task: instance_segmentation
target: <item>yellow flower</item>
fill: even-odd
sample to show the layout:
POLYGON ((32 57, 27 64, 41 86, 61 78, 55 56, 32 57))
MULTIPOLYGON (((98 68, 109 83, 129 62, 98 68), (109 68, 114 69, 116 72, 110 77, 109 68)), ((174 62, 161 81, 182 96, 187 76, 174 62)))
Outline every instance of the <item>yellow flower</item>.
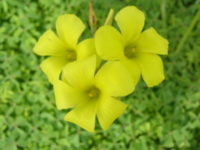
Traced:
POLYGON ((127 106, 119 100, 119 97, 129 95, 133 90, 133 81, 130 75, 127 70, 120 63, 116 61, 111 61, 105 64, 96 72, 96 60, 95 56, 93 56, 81 61, 74 62, 67 65, 63 70, 62 76, 62 80, 63 81, 59 80, 54 83, 54 88, 56 103, 58 109, 62 109, 73 108, 64 118, 65 120, 76 124, 90 132, 94 132, 95 124, 95 119, 97 115, 97 117, 102 128, 105 130, 111 125, 113 121, 121 115, 127 106))
POLYGON ((147 85, 147 86, 151 87, 156 85, 160 83, 164 78, 163 64, 161 58, 156 54, 167 55, 168 53, 168 41, 159 35, 153 27, 149 28, 142 32, 143 27, 145 18, 143 12, 138 9, 134 6, 127 6, 117 13, 115 19, 120 29, 121 33, 114 28, 107 25, 102 27, 98 29, 95 35, 95 43, 97 52, 100 57, 107 60, 119 60, 121 64, 122 64, 128 69, 135 81, 135 85, 139 80, 141 74, 142 76, 147 85))
POLYGON ((43 71, 47 76, 50 82, 52 83, 59 78, 60 73, 63 67, 67 64, 74 61, 78 60, 78 61, 86 58, 94 54, 95 54, 95 52, 94 39, 92 38, 84 40, 78 44, 78 40, 80 37, 85 28, 85 26, 79 18, 72 14, 66 14, 59 16, 56 22, 56 27, 57 35, 51 30, 46 31, 40 38, 38 42, 36 44, 34 48, 34 52, 39 55, 44 56, 51 56, 45 60, 41 63, 41 68, 43 71))

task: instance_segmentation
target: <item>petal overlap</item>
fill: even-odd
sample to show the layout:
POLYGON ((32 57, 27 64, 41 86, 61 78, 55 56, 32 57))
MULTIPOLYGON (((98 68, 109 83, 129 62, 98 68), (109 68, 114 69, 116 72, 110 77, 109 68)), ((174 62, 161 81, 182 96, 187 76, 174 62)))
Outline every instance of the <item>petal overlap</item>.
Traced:
POLYGON ((66 66, 63 70, 62 77, 62 79, 71 85, 72 87, 86 90, 91 84, 92 86, 95 71, 96 69, 96 57, 94 56, 92 56, 88 58, 88 59, 71 63, 66 66))
POLYGON ((81 20, 76 16, 72 14, 65 14, 60 16, 59 16, 56 22, 56 29, 59 36, 66 44, 70 46, 70 48, 74 48, 76 45, 78 41, 78 40, 85 28, 85 26, 81 20))
POLYGON ((96 33, 95 34, 95 43, 97 52, 100 57, 104 59, 112 60, 116 60, 121 58, 123 54, 123 48, 124 46, 123 39, 118 31, 114 28, 110 26, 106 25, 98 29, 96 33))
POLYGON ((61 72, 63 68, 68 62, 65 56, 52 56, 48 58, 43 61, 40 65, 41 69, 47 76, 49 81, 52 83, 57 80, 58 80, 61 72))
POLYGON ((105 92, 112 96, 118 97, 119 96, 124 96, 130 94, 134 89, 134 82, 131 76, 126 68, 118 61, 109 61, 111 62, 107 62, 97 73, 95 77, 95 81, 96 83, 100 88, 105 90, 105 92))

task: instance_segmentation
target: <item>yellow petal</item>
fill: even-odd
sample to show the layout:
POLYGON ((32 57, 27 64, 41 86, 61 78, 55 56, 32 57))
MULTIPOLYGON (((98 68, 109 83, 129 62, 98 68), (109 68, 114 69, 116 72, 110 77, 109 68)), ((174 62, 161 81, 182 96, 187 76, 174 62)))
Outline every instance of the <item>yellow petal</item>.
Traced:
POLYGON ((95 56, 92 56, 88 58, 87 59, 70 63, 63 69, 63 72, 62 79, 68 83, 73 87, 78 88, 82 90, 84 90, 93 84, 94 75, 96 67, 96 60, 95 56))
POLYGON ((96 31, 95 36, 95 43, 96 49, 98 54, 101 58, 111 60, 120 59, 123 55, 123 49, 124 47, 122 38, 119 32, 114 28, 110 26, 106 25, 107 26, 103 26, 96 31))
POLYGON ((126 41, 126 44, 130 44, 130 43, 135 41, 137 39, 143 28, 145 19, 144 13, 134 6, 127 6, 119 11, 116 15, 115 19, 126 41))
POLYGON ((71 87, 69 85, 62 81, 58 80, 54 82, 53 87, 54 85, 54 90, 56 102, 56 105, 58 109, 65 109, 70 108, 75 106, 79 103, 81 103, 85 101, 85 97, 84 97, 83 93, 78 90, 71 87))
POLYGON ((136 43, 136 48, 138 51, 139 52, 145 52, 149 53, 160 54, 164 55, 168 54, 168 41, 157 33, 157 32, 154 28, 150 28, 148 29, 143 32, 142 33, 136 43))
POLYGON ((57 36, 52 30, 49 30, 47 31, 40 37, 33 50, 34 50, 35 53, 42 56, 62 56, 66 54, 66 51, 67 47, 57 36))
POLYGON ((60 16, 59 16, 56 22, 56 29, 59 36, 62 39, 72 48, 74 48, 77 43, 78 40, 83 31, 84 31, 85 27, 85 26, 80 19, 76 16, 72 14, 65 14, 60 16))
POLYGON ((121 101, 111 97, 102 97, 102 99, 100 99, 100 100, 97 111, 97 116, 101 126, 104 130, 108 129, 111 124, 112 124, 114 120, 118 118, 124 111, 126 109, 127 105, 121 102, 121 101))
POLYGON ((94 39, 92 38, 84 40, 78 44, 77 51, 77 59, 79 60, 83 60, 88 57, 96 54, 94 42, 94 39))
POLYGON ((135 59, 140 67, 141 69, 142 76, 147 85, 148 86, 150 87, 155 86, 162 82, 163 81, 165 77, 164 76, 163 64, 161 59, 158 55, 145 53, 138 53, 136 58, 135 59))
POLYGON ((50 82, 52 83, 57 80, 58 80, 60 75, 61 71, 63 68, 67 63, 67 61, 65 57, 53 56, 51 57, 50 57, 46 59, 42 62, 40 66, 42 70, 47 76, 50 82))
POLYGON ((119 61, 127 68, 127 69, 130 73, 133 79, 134 83, 135 86, 138 82, 139 81, 141 72, 139 67, 135 61, 134 59, 129 59, 125 58, 119 61))
MULTIPOLYGON (((96 52, 94 40, 95 39, 92 38, 84 40, 78 44, 77 51, 77 59, 78 61, 83 60, 93 55, 96 55, 96 52)), ((101 61, 99 57, 97 55, 97 66, 99 65, 101 61)))
POLYGON ((101 67, 99 71, 97 73, 95 77, 95 82, 98 87, 104 92, 108 93, 111 96, 125 96, 133 92, 134 88, 134 83, 133 79, 127 69, 118 61, 110 61, 101 67))
POLYGON ((96 108, 96 102, 94 101, 86 103, 76 107, 76 108, 71 111, 65 116, 64 120, 74 123, 79 126, 90 132, 94 132, 95 124, 96 108))

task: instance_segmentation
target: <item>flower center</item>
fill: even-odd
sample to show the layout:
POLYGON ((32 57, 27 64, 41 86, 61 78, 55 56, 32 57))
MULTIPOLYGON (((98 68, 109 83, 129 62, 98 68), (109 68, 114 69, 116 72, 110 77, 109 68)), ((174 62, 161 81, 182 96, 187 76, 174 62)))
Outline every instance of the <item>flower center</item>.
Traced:
POLYGON ((128 58, 130 59, 134 57, 135 56, 136 48, 134 47, 129 46, 125 47, 124 51, 124 55, 128 58))
POLYGON ((67 53, 66 58, 67 56, 67 60, 70 61, 68 62, 75 61, 77 57, 77 55, 75 51, 76 50, 68 50, 67 53))
POLYGON ((95 99, 99 98, 100 94, 100 90, 94 86, 88 89, 90 90, 87 91, 87 95, 89 98, 90 99, 95 99))

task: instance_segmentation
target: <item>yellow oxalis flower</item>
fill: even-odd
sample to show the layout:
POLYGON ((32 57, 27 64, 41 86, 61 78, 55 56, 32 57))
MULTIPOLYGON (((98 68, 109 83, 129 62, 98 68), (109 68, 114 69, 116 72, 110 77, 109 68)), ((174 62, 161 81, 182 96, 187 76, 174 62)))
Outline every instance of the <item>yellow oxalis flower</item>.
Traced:
POLYGON ((64 66, 69 63, 77 60, 81 60, 95 54, 95 52, 94 39, 92 38, 84 40, 78 44, 78 40, 85 28, 85 26, 80 19, 76 16, 72 14, 66 14, 59 16, 56 22, 56 27, 57 35, 51 30, 46 31, 40 38, 36 44, 34 48, 34 52, 39 55, 44 56, 50 56, 40 64, 41 68, 48 78, 51 83, 58 79, 61 71, 64 66))
POLYGON ((127 70, 117 61, 111 61, 105 64, 95 74, 96 64, 96 58, 97 57, 93 56, 81 61, 74 62, 67 65, 63 70, 62 76, 62 80, 63 81, 59 80, 53 83, 54 87, 57 109, 62 109, 73 108, 64 118, 65 120, 76 124, 90 132, 94 132, 95 124, 96 115, 102 128, 105 130, 111 125, 113 121, 121 115, 127 106, 119 100, 119 97, 129 95, 133 90, 133 80, 127 70))
POLYGON ((145 17, 142 11, 141 11, 134 6, 127 6, 121 10, 116 14, 115 19, 119 27, 121 32, 117 31, 114 27, 110 26, 103 26, 96 31, 95 38, 95 43, 97 52, 100 57, 107 60, 118 60, 128 69, 135 81, 135 85, 139 80, 141 74, 142 76, 147 85, 147 86, 151 87, 156 85, 160 83, 164 78, 163 64, 161 58, 156 54, 167 55, 168 53, 168 41, 158 34, 155 29, 151 27, 142 32, 144 24, 145 17))

